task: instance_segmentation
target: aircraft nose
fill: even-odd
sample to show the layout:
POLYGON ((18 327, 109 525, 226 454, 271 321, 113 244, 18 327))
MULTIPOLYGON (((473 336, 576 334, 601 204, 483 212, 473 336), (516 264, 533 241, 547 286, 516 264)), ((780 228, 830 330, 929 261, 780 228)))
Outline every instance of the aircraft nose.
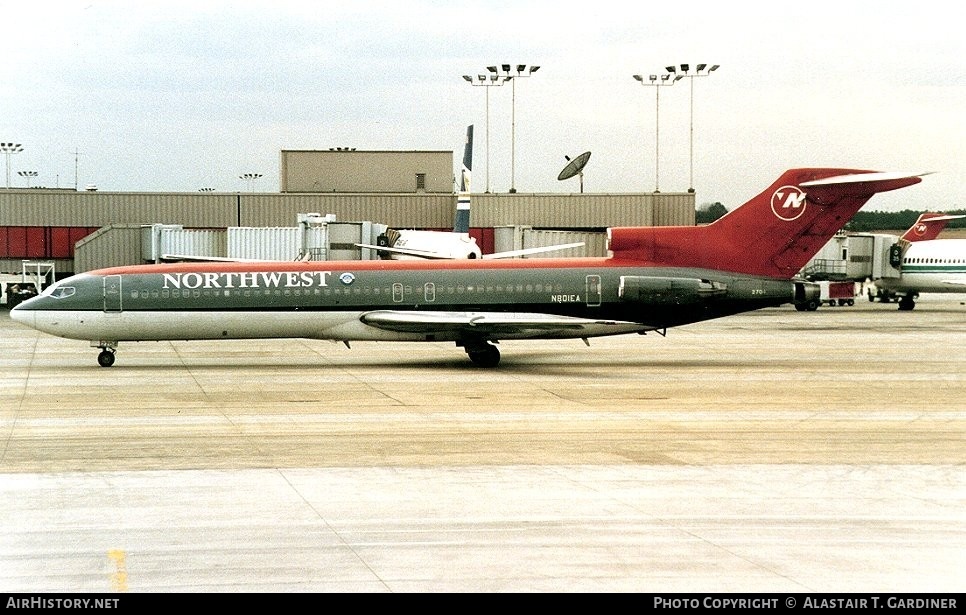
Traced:
POLYGON ((33 327, 34 323, 34 312, 31 310, 23 310, 20 305, 13 307, 10 311, 10 316, 13 320, 29 326, 33 327))

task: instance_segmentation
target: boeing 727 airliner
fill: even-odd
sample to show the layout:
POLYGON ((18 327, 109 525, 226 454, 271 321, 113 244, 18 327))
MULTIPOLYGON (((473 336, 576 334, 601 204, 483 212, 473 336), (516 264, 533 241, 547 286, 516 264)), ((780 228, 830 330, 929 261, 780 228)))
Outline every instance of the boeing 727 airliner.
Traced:
POLYGON ((502 340, 578 338, 648 332, 784 304, 811 301, 819 298, 819 285, 795 277, 802 267, 874 194, 917 184, 921 175, 826 168, 805 168, 786 171, 767 189, 710 225, 697 227, 629 227, 609 229, 608 257, 492 260, 476 259, 413 261, 386 260, 255 263, 181 263, 119 267, 78 274, 61 281, 10 311, 12 319, 61 338, 88 340, 101 350, 97 360, 101 366, 113 366, 119 342, 133 341, 281 338, 315 338, 349 342, 354 340, 453 342, 464 349, 474 364, 491 367, 500 363, 500 352, 494 344, 502 340))

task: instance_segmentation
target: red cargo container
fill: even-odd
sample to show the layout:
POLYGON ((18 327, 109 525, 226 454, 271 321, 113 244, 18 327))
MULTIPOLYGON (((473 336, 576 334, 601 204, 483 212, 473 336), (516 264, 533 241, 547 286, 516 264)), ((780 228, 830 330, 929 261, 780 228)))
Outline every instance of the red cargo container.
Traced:
POLYGON ((844 306, 846 305, 853 306, 856 294, 856 283, 852 281, 825 281, 819 282, 821 290, 821 302, 830 306, 844 306))

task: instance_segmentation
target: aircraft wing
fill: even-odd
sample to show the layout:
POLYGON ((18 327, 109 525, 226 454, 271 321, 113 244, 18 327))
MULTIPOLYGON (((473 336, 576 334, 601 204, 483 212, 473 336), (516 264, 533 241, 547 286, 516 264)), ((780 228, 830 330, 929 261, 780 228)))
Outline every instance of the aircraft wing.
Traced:
POLYGON ((406 333, 443 333, 464 332, 479 335, 496 335, 525 334, 529 332, 549 333, 555 331, 598 330, 602 327, 628 327, 639 330, 640 324, 624 321, 579 318, 535 313, 403 311, 387 310, 377 310, 362 314, 361 319, 364 323, 381 329, 406 333))
MULTIPOLYGON (((512 258, 534 254, 585 246, 584 242, 572 243, 522 249, 482 255, 482 259, 490 260, 495 259, 512 258)), ((448 260, 454 257, 431 251, 406 248, 399 248, 357 243, 357 247, 373 249, 384 252, 428 259, 448 260)))
POLYGON ((258 259, 247 259, 227 257, 208 256, 196 255, 162 254, 160 260, 165 261, 186 261, 209 262, 262 262, 258 259))
MULTIPOLYGON (((183 261, 206 262, 277 262, 273 260, 226 257, 191 255, 167 254, 162 254, 160 260, 165 261, 183 261)), ((296 260, 303 261, 307 261, 310 257, 310 253, 305 253, 307 254, 296 260)))
POLYGON ((357 243, 356 246, 363 248, 367 248, 390 253, 428 259, 447 260, 451 260, 452 257, 431 251, 405 248, 397 248, 385 246, 357 243))
POLYGON ((581 247, 585 245, 584 241, 575 243, 563 244, 548 246, 529 248, 481 255, 483 259, 496 259, 509 258, 566 249, 581 247))

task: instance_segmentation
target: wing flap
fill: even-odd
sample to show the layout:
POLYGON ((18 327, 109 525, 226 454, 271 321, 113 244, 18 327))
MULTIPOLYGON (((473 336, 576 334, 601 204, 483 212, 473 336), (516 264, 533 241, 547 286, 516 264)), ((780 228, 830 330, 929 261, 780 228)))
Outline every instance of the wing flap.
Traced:
POLYGON ((613 326, 618 327, 640 327, 635 323, 612 320, 589 319, 533 313, 467 312, 451 312, 378 310, 362 314, 360 318, 365 324, 391 331, 407 333, 424 333, 463 332, 484 335, 507 334, 521 334, 529 332, 560 332, 567 331, 575 333, 585 329, 613 326))

